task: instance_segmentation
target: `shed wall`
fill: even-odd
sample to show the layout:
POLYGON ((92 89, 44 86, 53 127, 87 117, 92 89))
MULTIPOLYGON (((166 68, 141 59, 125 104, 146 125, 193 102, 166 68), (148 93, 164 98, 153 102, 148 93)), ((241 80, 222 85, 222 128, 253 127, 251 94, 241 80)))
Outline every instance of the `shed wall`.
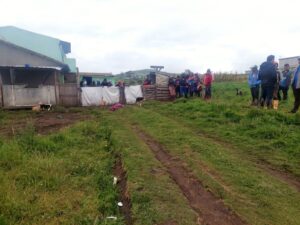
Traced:
POLYGON ((27 88, 23 86, 25 85, 3 85, 3 91, 4 107, 9 107, 28 106, 32 106, 40 103, 45 104, 51 104, 55 105, 56 104, 55 93, 55 86, 41 86, 38 88, 27 88))
POLYGON ((59 64, 47 59, 29 52, 30 51, 23 50, 3 42, 0 42, 0 65, 3 66, 10 66, 23 65, 28 64, 32 66, 42 66, 55 67, 60 66, 59 64))

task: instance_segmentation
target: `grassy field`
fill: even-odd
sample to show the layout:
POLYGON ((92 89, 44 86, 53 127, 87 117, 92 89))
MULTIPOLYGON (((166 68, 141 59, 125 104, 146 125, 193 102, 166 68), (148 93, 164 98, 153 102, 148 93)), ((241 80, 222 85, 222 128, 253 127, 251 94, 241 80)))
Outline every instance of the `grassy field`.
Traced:
POLYGON ((289 114, 293 99, 291 95, 289 101, 280 103, 278 111, 268 110, 250 106, 250 94, 246 83, 215 83, 213 90, 213 98, 209 103, 199 98, 179 99, 173 102, 145 102, 143 107, 129 106, 113 113, 105 109, 72 109, 49 113, 45 117, 54 116, 66 120, 68 115, 73 113, 74 123, 68 123, 65 128, 41 134, 41 119, 36 122, 35 118, 40 117, 42 113, 0 111, 0 167, 0 225, 17 224, 118 224, 164 225, 217 224, 218 218, 226 224, 300 224, 300 114, 289 114), (114 169, 118 157, 122 162, 122 168, 127 175, 122 178, 127 186, 113 185, 114 169), (122 194, 129 200, 130 221, 122 208, 117 206, 122 194), (242 88, 244 96, 235 96, 235 88, 242 88), (202 186, 202 195, 188 188, 196 188, 202 186), (229 223, 223 215, 224 211, 228 215, 229 223), (106 218, 114 215, 118 220, 106 218), (210 196, 203 200, 203 196, 210 196))

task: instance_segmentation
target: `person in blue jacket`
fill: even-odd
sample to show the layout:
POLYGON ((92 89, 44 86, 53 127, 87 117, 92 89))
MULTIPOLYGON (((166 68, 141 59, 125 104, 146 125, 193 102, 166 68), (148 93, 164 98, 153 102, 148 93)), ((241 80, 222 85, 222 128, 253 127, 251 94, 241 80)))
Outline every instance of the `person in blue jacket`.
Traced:
POLYGON ((291 112, 292 113, 296 113, 298 111, 300 104, 300 58, 298 58, 298 64, 299 64, 295 72, 294 77, 292 82, 292 86, 295 99, 294 103, 294 107, 291 112))
POLYGON ((287 100, 288 96, 289 87, 291 83, 292 75, 292 71, 290 71, 290 66, 289 64, 285 64, 284 66, 284 70, 282 72, 282 78, 279 84, 278 99, 279 100, 281 100, 281 96, 280 92, 282 91, 283 95, 283 100, 287 100))
POLYGON ((259 90, 261 81, 258 78, 258 76, 259 72, 257 67, 256 65, 251 68, 251 71, 248 76, 248 83, 251 91, 252 99, 252 105, 256 105, 258 104, 259 94, 259 90))

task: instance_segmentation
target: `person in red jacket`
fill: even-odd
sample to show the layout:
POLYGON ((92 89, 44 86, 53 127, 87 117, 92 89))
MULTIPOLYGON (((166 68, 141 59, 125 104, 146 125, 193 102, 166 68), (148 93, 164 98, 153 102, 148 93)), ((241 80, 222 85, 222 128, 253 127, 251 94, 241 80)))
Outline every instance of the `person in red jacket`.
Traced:
POLYGON ((210 99, 211 97, 211 87, 213 79, 213 77, 210 69, 208 69, 206 73, 204 75, 203 82, 205 86, 205 99, 210 99))

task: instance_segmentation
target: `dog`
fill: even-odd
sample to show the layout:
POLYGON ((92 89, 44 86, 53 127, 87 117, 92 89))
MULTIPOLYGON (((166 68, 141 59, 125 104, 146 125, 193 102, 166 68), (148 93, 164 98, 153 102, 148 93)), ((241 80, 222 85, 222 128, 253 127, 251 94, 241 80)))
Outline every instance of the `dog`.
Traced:
POLYGON ((50 104, 36 104, 38 105, 34 105, 32 108, 32 111, 38 112, 41 111, 50 111, 52 109, 52 105, 50 104))
POLYGON ((40 107, 42 111, 48 111, 52 110, 52 105, 50 104, 40 104, 40 107))
POLYGON ((143 97, 139 97, 137 98, 136 99, 136 103, 141 107, 144 100, 144 98, 143 97))
POLYGON ((236 88, 236 95, 238 96, 242 96, 243 94, 243 92, 238 88, 236 88))

